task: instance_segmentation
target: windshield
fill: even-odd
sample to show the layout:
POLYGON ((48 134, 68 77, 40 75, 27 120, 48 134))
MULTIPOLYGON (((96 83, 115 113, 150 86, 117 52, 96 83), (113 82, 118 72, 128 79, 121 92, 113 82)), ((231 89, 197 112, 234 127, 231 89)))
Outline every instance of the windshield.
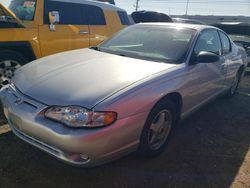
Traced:
POLYGON ((32 21, 34 18, 36 3, 37 0, 8 0, 7 3, 5 3, 9 8, 19 19, 27 21, 32 21))
POLYGON ((196 31, 189 29, 183 29, 166 26, 155 26, 135 25, 137 26, 132 26, 125 29, 109 40, 108 40, 99 46, 99 50, 119 55, 142 59, 171 63, 180 63, 186 55, 189 45, 196 31))

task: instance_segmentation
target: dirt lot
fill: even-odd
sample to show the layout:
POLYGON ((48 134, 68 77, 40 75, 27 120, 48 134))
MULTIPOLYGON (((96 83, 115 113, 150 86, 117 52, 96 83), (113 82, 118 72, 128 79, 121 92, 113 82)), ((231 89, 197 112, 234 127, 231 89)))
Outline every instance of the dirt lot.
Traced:
MULTIPOLYGON (((150 160, 143 160, 136 158, 132 155, 126 157, 106 165, 90 169, 84 169, 67 166, 35 148, 23 142, 10 133, 0 135, 0 188, 19 187, 58 187, 62 188, 67 187, 156 187, 216 187, 220 188, 229 187, 250 187, 250 75, 243 79, 238 95, 231 99, 226 99, 220 98, 206 106, 183 122, 176 130, 165 152, 157 158, 150 160)), ((3 116, 1 115, 0 124, 4 123, 3 116)))

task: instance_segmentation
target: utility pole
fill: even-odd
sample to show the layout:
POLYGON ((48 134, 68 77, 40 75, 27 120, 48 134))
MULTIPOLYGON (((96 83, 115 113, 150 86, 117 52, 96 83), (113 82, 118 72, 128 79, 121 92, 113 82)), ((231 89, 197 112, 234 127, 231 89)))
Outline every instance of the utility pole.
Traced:
POLYGON ((187 0, 186 6, 186 10, 185 14, 187 17, 188 13, 189 0, 187 0))
POLYGON ((139 5, 139 1, 141 0, 136 0, 136 4, 134 6, 136 11, 138 11, 139 5))

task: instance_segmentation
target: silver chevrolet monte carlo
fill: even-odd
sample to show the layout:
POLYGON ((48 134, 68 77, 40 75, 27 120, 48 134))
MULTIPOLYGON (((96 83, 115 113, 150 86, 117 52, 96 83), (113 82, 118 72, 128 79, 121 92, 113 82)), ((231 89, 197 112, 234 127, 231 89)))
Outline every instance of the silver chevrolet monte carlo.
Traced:
POLYGON ((224 32, 214 27, 198 25, 191 25, 171 23, 167 24, 160 23, 156 24, 149 23, 135 25, 124 29, 112 38, 98 46, 90 49, 83 49, 61 53, 40 59, 24 66, 17 71, 11 83, 3 87, 1 91, 1 98, 6 116, 13 133, 23 140, 59 159, 69 164, 82 167, 99 165, 135 151, 141 156, 151 157, 160 154, 166 146, 172 131, 180 119, 191 113, 220 94, 234 95, 246 65, 246 52, 241 48, 236 46, 224 32))

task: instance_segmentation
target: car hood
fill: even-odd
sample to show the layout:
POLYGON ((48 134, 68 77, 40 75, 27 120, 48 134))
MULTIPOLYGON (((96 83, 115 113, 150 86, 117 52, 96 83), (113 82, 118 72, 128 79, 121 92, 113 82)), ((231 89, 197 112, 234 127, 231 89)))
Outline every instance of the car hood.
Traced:
POLYGON ((28 64, 17 70, 13 79, 13 82, 17 88, 19 90, 24 94, 36 100, 49 105, 80 105, 90 109, 106 98, 126 87, 140 80, 159 72, 176 66, 172 64, 161 63, 142 60, 118 56, 89 49, 81 49, 57 54, 40 59, 28 64))

